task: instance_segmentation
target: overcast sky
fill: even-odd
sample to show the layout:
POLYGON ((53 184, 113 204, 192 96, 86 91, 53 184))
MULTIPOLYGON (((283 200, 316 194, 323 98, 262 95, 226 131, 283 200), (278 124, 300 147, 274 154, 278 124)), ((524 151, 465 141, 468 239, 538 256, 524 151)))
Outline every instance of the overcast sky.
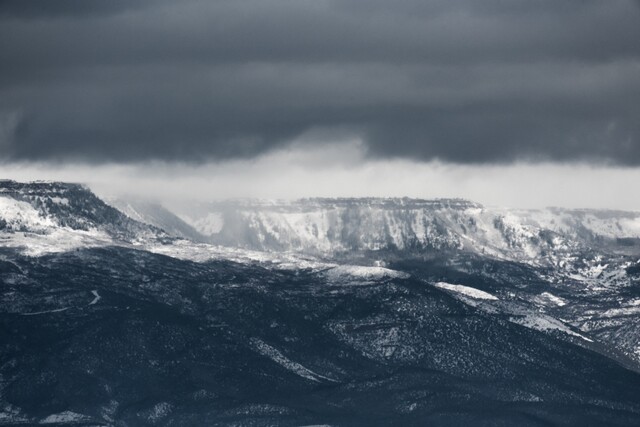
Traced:
POLYGON ((85 181, 104 192, 126 191, 160 197, 280 197, 358 195, 441 197, 450 195, 476 199, 480 202, 522 206, 562 205, 640 209, 640 97, 640 1, 625 0, 406 0, 323 0, 187 1, 0 0, 0 173, 4 178, 43 178, 85 181))

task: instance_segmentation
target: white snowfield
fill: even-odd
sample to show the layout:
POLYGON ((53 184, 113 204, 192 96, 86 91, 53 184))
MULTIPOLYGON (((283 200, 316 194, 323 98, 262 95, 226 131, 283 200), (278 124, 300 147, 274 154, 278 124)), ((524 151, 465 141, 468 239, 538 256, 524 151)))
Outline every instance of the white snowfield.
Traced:
POLYGON ((540 296, 540 297, 543 301, 548 302, 557 306, 561 307, 566 305, 566 301, 564 299, 554 295, 548 292, 543 292, 540 296))
POLYGON ((452 284, 444 282, 436 282, 434 286, 466 296, 476 299, 489 300, 499 300, 496 296, 481 290, 467 286, 452 284))
POLYGON ((77 230, 61 226, 51 217, 45 216, 30 204, 10 197, 0 196, 0 223, 5 222, 5 230, 0 230, 0 246, 18 248, 28 256, 37 256, 49 253, 65 252, 82 247, 102 246, 113 243, 112 238, 105 233, 96 229, 86 230, 77 230))
POLYGON ((338 280, 343 278, 350 279, 375 280, 390 278, 406 278, 410 277, 409 274, 402 272, 382 267, 374 266, 338 265, 340 266, 333 267, 326 271, 326 276, 331 280, 338 280))
POLYGON ((98 247, 112 245, 116 244, 108 234, 99 230, 74 230, 69 228, 59 227, 44 230, 42 234, 38 233, 24 232, 4 233, 0 231, 0 246, 15 248, 19 250, 26 255, 35 257, 52 253, 66 252, 82 248, 98 247))
POLYGON ((260 251, 251 250, 199 243, 194 243, 187 240, 178 240, 170 244, 158 244, 152 243, 141 245, 144 249, 151 252, 165 255, 180 259, 202 262, 223 259, 230 260, 241 263, 257 263, 285 270, 308 269, 314 271, 323 271, 328 279, 337 281, 346 280, 354 280, 369 281, 382 279, 409 278, 410 274, 378 266, 343 265, 319 260, 314 257, 292 252, 282 252, 260 251))
POLYGON ((4 196, 0 196, 0 219, 6 223, 5 227, 11 231, 18 231, 27 230, 33 233, 40 233, 49 231, 58 225, 52 218, 42 216, 39 211, 27 202, 19 201, 13 198, 4 196))
POLYGON ((259 251, 200 243, 194 243, 188 240, 177 240, 168 244, 153 242, 143 242, 133 246, 150 252, 164 255, 179 259, 201 262, 224 259, 242 263, 258 263, 286 270, 304 269, 319 270, 333 267, 337 264, 322 262, 312 257, 296 253, 259 251))

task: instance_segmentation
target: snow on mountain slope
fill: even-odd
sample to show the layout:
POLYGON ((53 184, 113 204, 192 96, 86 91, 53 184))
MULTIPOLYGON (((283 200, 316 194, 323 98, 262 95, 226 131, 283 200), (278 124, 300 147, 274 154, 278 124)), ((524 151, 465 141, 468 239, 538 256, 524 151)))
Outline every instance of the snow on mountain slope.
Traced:
POLYGON ((365 249, 376 250, 393 248, 401 250, 416 248, 460 248, 464 244, 451 225, 457 228, 464 227, 464 218, 447 218, 435 216, 430 212, 446 209, 454 211, 467 208, 479 208, 476 204, 460 200, 428 201, 400 199, 309 199, 290 203, 272 203, 243 201, 235 203, 229 202, 213 205, 199 217, 191 219, 191 224, 204 234, 208 234, 214 242, 264 249, 299 250, 323 253, 365 249))
MULTIPOLYGON (((435 251, 464 251, 506 260, 521 261, 560 268, 582 276, 588 273, 585 269, 603 268, 594 258, 581 267, 583 255, 594 247, 601 251, 607 245, 620 245, 621 241, 632 252, 640 236, 640 214, 627 212, 550 209, 542 210, 515 210, 491 208, 460 199, 429 200, 364 198, 360 199, 306 199, 290 202, 241 200, 186 206, 175 214, 160 205, 142 202, 111 201, 119 210, 106 204, 83 186, 63 183, 0 181, 0 227, 5 233, 26 232, 31 236, 49 234, 54 230, 63 235, 74 229, 75 236, 59 238, 73 243, 81 237, 98 242, 113 240, 148 245, 150 240, 169 236, 245 250, 279 252, 292 252, 327 258, 337 255, 361 252, 394 252, 417 255, 435 251)), ((32 246, 42 246, 40 237, 32 246)), ((59 243, 66 249, 70 245, 59 243)))
POLYGON ((118 244, 114 239, 105 232, 100 230, 74 230, 67 228, 53 228, 43 233, 22 233, 22 232, 11 234, 0 232, 0 247, 17 249, 26 255, 33 256, 38 256, 51 253, 66 252, 80 248, 108 246, 118 244))
POLYGON ((93 228, 86 230, 74 230, 69 227, 61 227, 53 216, 45 216, 37 209, 28 203, 4 196, 0 196, 0 246, 22 249, 27 255, 36 256, 44 253, 57 252, 62 252, 74 249, 78 247, 95 246, 100 246, 111 243, 113 241, 106 232, 93 228))
POLYGON ((129 244, 166 237, 165 233, 158 229, 131 219, 116 209, 106 204, 87 188, 82 185, 52 182, 41 182, 21 183, 3 179, 0 183, 0 246, 5 247, 21 248, 28 255, 36 255, 44 253, 68 251, 80 247, 128 243, 129 244))
POLYGON ((113 198, 106 200, 108 204, 114 207, 126 215, 133 220, 153 226, 163 230, 172 236, 188 239, 196 242, 200 242, 204 241, 204 237, 183 220, 159 204, 145 201, 113 198))
POLYGON ((444 289, 476 299, 491 300, 498 300, 498 298, 491 294, 471 287, 460 285, 451 284, 444 282, 438 282, 433 285, 439 288, 444 289))
POLYGON ((520 223, 538 228, 552 231, 560 234, 583 239, 590 239, 607 238, 612 239, 627 238, 640 239, 640 213, 636 212, 601 210, 548 208, 544 210, 510 210, 511 214, 517 217, 520 223))
POLYGON ((542 210, 514 210, 484 207, 476 203, 460 200, 366 199, 306 199, 292 202, 230 201, 199 206, 179 215, 213 243, 258 250, 293 251, 324 255, 361 251, 381 251, 388 250, 420 253, 425 251, 464 250, 505 259, 518 260, 556 264, 566 258, 566 254, 597 244, 609 243, 618 245, 617 239, 629 239, 628 245, 635 245, 634 239, 640 239, 640 214, 629 212, 550 209, 542 210))
POLYGON ((0 195, 0 230, 7 231, 25 231, 29 230, 36 233, 43 232, 56 226, 55 222, 52 218, 42 216, 38 210, 28 203, 0 195))

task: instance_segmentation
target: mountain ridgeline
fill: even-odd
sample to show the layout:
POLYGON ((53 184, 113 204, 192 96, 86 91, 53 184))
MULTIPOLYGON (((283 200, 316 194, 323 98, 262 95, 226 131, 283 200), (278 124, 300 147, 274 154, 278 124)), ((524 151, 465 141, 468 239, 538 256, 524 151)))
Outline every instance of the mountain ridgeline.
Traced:
POLYGON ((427 200, 362 198, 364 199, 306 199, 289 202, 232 201, 193 205, 178 211, 181 218, 210 243, 260 250, 291 251, 322 255, 336 255, 361 251, 383 251, 400 252, 404 255, 438 251, 466 251, 515 259, 532 259, 594 246, 614 251, 640 252, 640 213, 598 210, 569 210, 565 209, 523 210, 488 208, 476 203, 458 199, 427 200))
MULTIPOLYGON (((288 251, 328 257, 360 252, 398 252, 405 256, 441 251, 466 251, 516 260, 550 258, 587 248, 626 253, 640 252, 640 213, 602 210, 573 210, 554 208, 539 210, 520 210, 484 207, 477 203, 459 199, 422 200, 405 198, 305 199, 288 202, 245 200, 185 204, 172 211, 159 204, 146 201, 110 199, 106 204, 83 185, 48 182, 20 183, 13 181, 0 181, 0 197, 26 203, 36 210, 40 218, 50 219, 57 226, 81 230, 99 229, 116 238, 127 240, 152 236, 182 238, 197 242, 262 251, 288 251)), ((11 217, 11 212, 0 212, 0 228, 29 231, 30 225, 25 217, 11 217)))
POLYGON ((111 426, 289 426, 312 425, 347 426, 408 425, 459 426, 640 425, 640 265, 637 242, 640 235, 640 214, 627 212, 559 209, 533 210, 497 209, 462 200, 369 199, 306 199, 287 203, 243 200, 185 205, 170 210, 154 202, 102 200, 82 185, 47 182, 21 183, 0 180, 0 425, 111 426))
POLYGON ((160 229, 132 219, 117 209, 105 203, 84 185, 55 182, 38 182, 22 183, 4 179, 0 183, 0 199, 3 208, 0 212, 0 228, 8 231, 45 232, 46 228, 64 228, 87 231, 92 230, 100 230, 117 239, 129 240, 139 237, 159 236, 165 233, 160 229))

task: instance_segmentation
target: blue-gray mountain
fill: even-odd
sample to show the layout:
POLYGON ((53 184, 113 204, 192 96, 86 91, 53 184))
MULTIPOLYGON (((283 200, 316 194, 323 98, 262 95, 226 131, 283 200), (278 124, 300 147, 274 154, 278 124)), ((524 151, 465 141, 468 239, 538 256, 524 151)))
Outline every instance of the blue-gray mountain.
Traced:
POLYGON ((0 192, 0 424, 105 425, 123 426, 156 425, 636 425, 640 422, 640 266, 637 247, 639 216, 635 213, 567 210, 521 211, 488 208, 462 200, 360 199, 317 199, 286 203, 242 201, 186 206, 175 215, 165 208, 144 202, 109 202, 124 209, 127 215, 100 200, 85 187, 70 184, 1 182, 0 192))

